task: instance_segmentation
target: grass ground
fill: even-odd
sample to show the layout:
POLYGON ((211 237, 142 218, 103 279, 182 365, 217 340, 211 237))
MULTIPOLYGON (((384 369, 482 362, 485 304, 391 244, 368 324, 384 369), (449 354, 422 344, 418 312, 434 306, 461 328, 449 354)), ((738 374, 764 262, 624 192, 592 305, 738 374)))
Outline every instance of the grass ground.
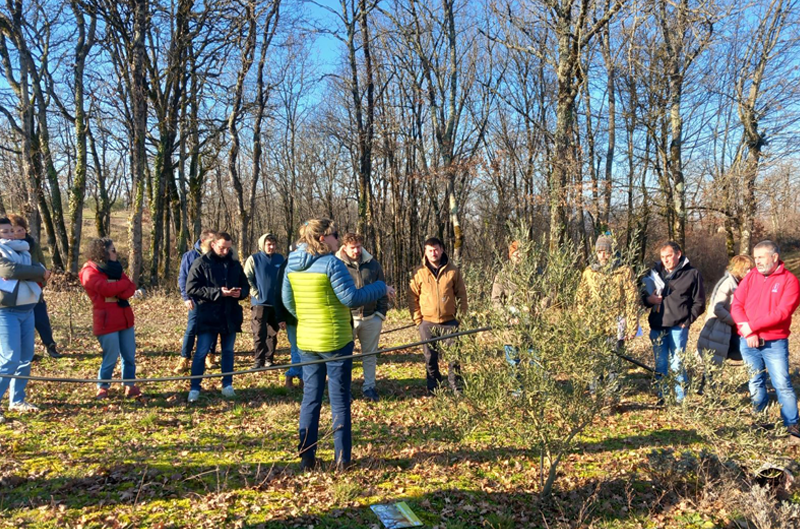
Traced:
MULTIPOLYGON (((354 369, 353 431, 355 468, 339 474, 331 469, 330 407, 323 406, 321 425, 324 433, 319 455, 328 464, 319 472, 301 473, 295 451, 301 391, 284 389, 282 375, 276 372, 235 377, 236 399, 221 398, 217 380, 207 383, 199 403, 187 406, 188 382, 145 384, 146 398, 139 402, 124 400, 118 387, 107 402, 94 401, 94 386, 33 382, 28 387, 29 400, 43 408, 39 414, 21 415, 7 411, 7 423, 0 426, 0 527, 326 527, 373 528, 382 526, 368 505, 405 500, 428 527, 452 528, 573 527, 621 528, 682 527, 737 527, 733 499, 690 485, 699 473, 685 469, 672 476, 658 471, 653 462, 654 454, 698 453, 708 445, 680 415, 656 406, 648 374, 635 368, 625 373, 630 391, 616 409, 594 421, 561 467, 554 497, 548 503, 539 499, 540 461, 536 450, 487 435, 462 437, 449 428, 438 411, 439 399, 426 397, 421 351, 408 349, 380 357, 377 380, 383 400, 373 405, 360 397, 360 365, 354 369)), ((100 361, 99 346, 91 334, 90 303, 81 293, 46 292, 58 340, 67 356, 60 360, 41 358, 33 366, 34 375, 95 377, 100 361)), ((177 295, 156 294, 135 302, 138 377, 168 376, 177 359, 186 312, 177 295)), ((771 454, 798 460, 800 449, 777 431, 767 433, 771 454)), ((245 333, 237 339, 236 369, 250 367, 251 338, 245 333)), ((383 347, 415 341, 412 329, 384 335, 383 347)), ((633 349, 635 355, 650 364, 647 342, 641 337, 633 349)), ((406 313, 392 313, 384 329, 407 325, 406 313)), ((797 338, 791 340, 793 368, 800 355, 797 338)), ((792 266, 800 265, 800 256, 791 256, 792 266)), ((287 363, 289 354, 282 352, 277 360, 287 363)))

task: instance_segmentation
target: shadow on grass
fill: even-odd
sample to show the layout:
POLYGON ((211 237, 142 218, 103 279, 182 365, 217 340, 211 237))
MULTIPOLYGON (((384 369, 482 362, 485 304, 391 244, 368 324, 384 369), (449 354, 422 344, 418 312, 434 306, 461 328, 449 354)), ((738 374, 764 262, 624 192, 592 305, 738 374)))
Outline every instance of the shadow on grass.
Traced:
MULTIPOLYGON (((291 493, 292 501, 276 507, 267 517, 254 515, 258 511, 228 512, 240 527, 276 527, 298 526, 370 528, 379 522, 367 505, 355 506, 357 499, 381 497, 380 504, 404 500, 427 526, 454 527, 557 527, 560 521, 580 522, 574 525, 649 519, 656 512, 668 509, 679 499, 658 489, 652 482, 638 475, 590 480, 574 487, 559 488, 559 481, 551 498, 544 500, 536 492, 536 484, 520 483, 518 491, 494 492, 489 482, 482 490, 451 487, 421 494, 386 495, 379 490, 378 484, 393 462, 385 462, 373 468, 371 460, 360 460, 354 469, 338 475, 329 485, 335 507, 316 508, 314 494, 296 494, 317 473, 333 473, 328 463, 310 475, 302 473, 297 462, 269 461, 209 466, 185 464, 138 465, 129 463, 97 467, 90 475, 70 478, 4 478, 4 509, 36 509, 55 504, 77 510, 102 506, 109 507, 138 505, 140 516, 146 516, 150 501, 189 499, 193 502, 221 494, 252 498, 252 494, 266 491, 291 493), (314 514, 300 516, 307 509, 314 514)), ((517 456, 520 451, 504 450, 490 453, 462 451, 449 458, 466 456, 469 461, 478 462, 517 456)), ((420 453, 413 460, 431 462, 430 454, 420 453)), ((450 464, 446 464, 438 471, 447 472, 450 464)), ((203 517, 201 511, 193 515, 203 517)))
MULTIPOLYGON (((615 524, 644 522, 660 511, 666 511, 678 502, 678 497, 658 494, 652 482, 633 477, 629 479, 614 479, 606 481, 591 481, 582 486, 565 490, 556 489, 550 498, 544 499, 532 492, 491 492, 449 488, 421 495, 399 496, 379 503, 391 503, 404 501, 426 526, 453 529, 488 527, 500 529, 525 528, 547 528, 584 527, 600 525, 616 526, 615 524)), ((270 529, 303 526, 331 529, 345 527, 356 529, 383 526, 368 506, 334 509, 311 516, 284 516, 265 522, 245 522, 243 527, 270 529)))

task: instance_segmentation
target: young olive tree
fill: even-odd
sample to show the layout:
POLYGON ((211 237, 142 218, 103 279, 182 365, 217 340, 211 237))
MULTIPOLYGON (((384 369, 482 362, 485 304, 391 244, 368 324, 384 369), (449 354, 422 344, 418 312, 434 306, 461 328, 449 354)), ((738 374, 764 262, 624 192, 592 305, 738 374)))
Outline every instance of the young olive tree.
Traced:
MULTIPOLYGON (((634 314, 638 312, 638 299, 619 298, 613 294, 612 280, 602 287, 599 296, 587 296, 588 292, 581 292, 580 249, 568 244, 549 250, 545 244, 519 236, 519 256, 506 262, 495 279, 494 302, 484 313, 493 329, 489 340, 465 340, 446 353, 457 357, 464 369, 463 394, 447 400, 446 413, 468 432, 478 429, 526 448, 539 456, 541 463, 541 497, 546 498, 551 495, 560 462, 575 446, 581 433, 604 410, 608 409, 617 397, 620 388, 618 376, 620 369, 617 334, 608 330, 609 315, 630 313, 629 307, 619 305, 632 302, 634 314)), ((613 274, 616 267, 620 264, 609 264, 607 272, 613 274)))

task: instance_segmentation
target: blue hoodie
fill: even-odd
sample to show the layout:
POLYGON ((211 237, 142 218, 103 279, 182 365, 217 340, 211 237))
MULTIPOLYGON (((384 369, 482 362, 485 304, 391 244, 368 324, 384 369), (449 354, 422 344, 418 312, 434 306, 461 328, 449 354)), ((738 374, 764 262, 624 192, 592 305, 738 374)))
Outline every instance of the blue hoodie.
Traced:
POLYGON ((182 257, 179 271, 178 284, 183 301, 188 301, 190 298, 187 293, 186 288, 186 283, 189 270, 193 262, 202 255, 201 241, 197 240, 192 250, 185 252, 182 257))
POLYGON ((333 254, 313 255, 307 252, 305 244, 301 244, 298 249, 289 255, 282 288, 282 301, 287 310, 298 318, 297 345, 299 349, 309 352, 331 352, 342 348, 353 340, 350 309, 358 307, 377 300, 386 293, 386 284, 382 281, 377 281, 360 289, 356 287, 351 276, 343 262, 333 254))

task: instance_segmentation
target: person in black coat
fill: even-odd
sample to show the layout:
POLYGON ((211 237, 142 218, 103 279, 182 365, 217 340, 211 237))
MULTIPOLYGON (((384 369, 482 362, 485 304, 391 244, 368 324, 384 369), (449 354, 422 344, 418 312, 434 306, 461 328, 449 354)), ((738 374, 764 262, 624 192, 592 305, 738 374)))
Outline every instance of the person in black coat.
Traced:
MULTIPOLYGON (((675 395, 677 403, 684 399, 684 388, 687 378, 682 359, 686 347, 690 325, 699 318, 705 310, 705 295, 702 277, 698 270, 693 267, 676 242, 668 241, 660 246, 660 262, 656 263, 644 280, 643 304, 651 310, 648 320, 650 325, 650 338, 653 345, 655 360, 656 377, 660 381, 670 370, 675 376, 675 395)), ((662 384, 658 384, 658 397, 661 402, 663 395, 662 384)))
MULTIPOLYGON (((234 259, 231 248, 232 240, 227 232, 218 232, 210 244, 211 250, 193 262, 188 274, 186 290, 189 296, 196 301, 198 335, 196 352, 192 362, 191 376, 205 374, 205 358, 214 343, 215 336, 219 335, 221 348, 221 373, 232 373, 234 362, 233 355, 236 333, 240 332, 243 321, 243 310, 239 301, 249 297, 249 285, 243 269, 239 261, 234 259)), ((195 402, 199 397, 202 379, 192 379, 188 398, 188 402, 195 402)), ((232 386, 232 375, 222 376, 222 396, 233 397, 235 393, 232 386)))

